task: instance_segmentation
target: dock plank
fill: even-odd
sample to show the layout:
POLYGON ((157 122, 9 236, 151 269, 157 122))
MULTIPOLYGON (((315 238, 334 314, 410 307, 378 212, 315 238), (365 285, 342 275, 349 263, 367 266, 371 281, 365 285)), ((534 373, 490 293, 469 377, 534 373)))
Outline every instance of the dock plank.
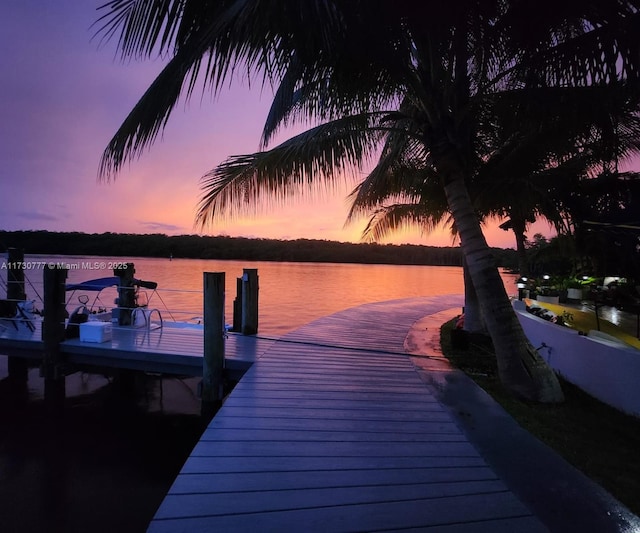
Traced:
POLYGON ((437 457, 443 456, 464 457, 474 457, 478 455, 474 447, 466 441, 450 442, 392 442, 372 442, 368 440, 352 442, 320 441, 262 441, 258 442, 236 441, 201 441, 192 450, 191 457, 248 457, 252 456, 271 457, 289 456, 294 455, 300 457, 363 457, 437 457))
MULTIPOLYGON (((240 460, 231 460, 227 457, 199 457, 191 456, 185 463, 180 475, 207 473, 262 472, 280 472, 322 470, 338 472, 344 470, 350 471, 368 469, 381 471, 390 469, 394 470, 426 468, 442 468, 487 466, 482 458, 474 456, 416 457, 334 457, 329 460, 325 457, 304 457, 300 456, 280 457, 245 457, 240 460)), ((263 488, 268 491, 268 484, 263 488)))
MULTIPOLYGON (((322 418, 268 417, 234 416, 221 415, 216 417, 217 422, 227 422, 231 425, 246 423, 253 427, 260 427, 270 424, 280 429, 299 429, 303 426, 306 430, 339 431, 363 431, 389 433, 403 432, 408 433, 417 433, 427 431, 442 424, 452 423, 450 417, 440 416, 425 420, 414 421, 409 428, 406 421, 400 421, 390 418, 385 420, 380 418, 372 419, 338 419, 334 417, 322 418)), ((221 427, 217 424, 210 424, 209 428, 214 430, 221 427)))
POLYGON ((327 390, 308 390, 301 387, 295 388, 289 386, 285 389, 279 388, 274 390, 269 387, 235 387, 233 397, 233 402, 245 399, 251 399, 258 401, 263 398, 268 399, 272 398, 277 399, 297 398, 304 399, 323 399, 329 397, 336 400, 348 400, 354 402, 385 402, 390 405, 401 404, 413 404, 418 406, 431 402, 438 402, 427 390, 424 394, 410 395, 403 392, 389 392, 353 390, 348 389, 342 391, 332 390, 329 395, 327 390))
POLYGON ((380 470, 365 469, 357 470, 332 470, 280 472, 258 472, 199 474, 181 476, 177 479, 172 491, 173 495, 203 493, 259 491, 268 484, 272 490, 297 490, 305 488, 319 488, 331 486, 341 487, 378 486, 382 485, 390 489, 397 484, 426 484, 467 482, 476 481, 494 481, 498 479, 491 469, 485 466, 478 467, 394 469, 380 470))
POLYGON ((445 421, 450 419, 450 414, 443 409, 419 411, 409 411, 397 410, 391 411, 372 409, 367 410, 361 409, 354 410, 350 409, 324 408, 320 407, 314 408, 296 408, 292 407, 272 408, 258 406, 254 407, 230 407, 225 410, 224 416, 267 418, 278 418, 313 419, 317 420, 328 419, 383 421, 396 421, 405 422, 402 428, 411 429, 410 422, 422 422, 445 421))
POLYGON ((302 394, 295 397, 269 397, 259 396, 255 397, 245 396, 234 397, 228 404, 228 406, 249 408, 253 407, 274 408, 290 407, 301 408, 317 408, 321 404, 323 408, 336 408, 358 410, 378 410, 408 412, 422 412, 426 410, 442 410, 441 405, 435 401, 412 401, 408 399, 404 401, 389 401, 385 402, 383 398, 376 400, 371 398, 363 399, 354 398, 350 396, 345 398, 338 398, 334 396, 321 398, 309 398, 302 394))
POLYGON ((461 305, 461 298, 447 296, 370 304, 325 317, 288 334, 270 346, 245 375, 208 426, 149 526, 149 532, 180 531, 366 531, 415 529, 441 531, 544 531, 544 527, 504 485, 460 430, 448 410, 439 403, 420 378, 404 348, 404 338, 413 323, 429 314, 461 305))
MULTIPOLYGON (((505 516, 526 514, 526 509, 513 498, 505 498, 506 489, 500 480, 482 481, 396 484, 392 486, 380 485, 366 485, 358 486, 284 489, 265 491, 264 490, 207 494, 172 494, 167 497, 166 502, 155 517, 159 519, 192 517, 285 511, 291 509, 314 509, 332 507, 422 500, 427 505, 435 498, 441 506, 454 506, 456 499, 464 496, 464 507, 477 502, 478 507, 496 505, 493 501, 508 502, 508 509, 501 506, 500 510, 505 516), (215 501, 215 509, 210 505, 215 501)), ((470 519, 477 519, 484 515, 474 516, 470 513, 470 519)), ((465 513, 464 509, 459 511, 458 518, 465 513)))
MULTIPOLYGON (((151 532, 186 532, 193 531, 204 532, 225 531, 244 532, 255 531, 257 526, 261 532, 303 531, 307 532, 346 531, 373 531, 431 527, 439 529, 447 525, 467 524, 473 527, 488 520, 513 520, 510 531, 520 531, 514 528, 523 518, 529 519, 530 515, 524 506, 509 492, 445 497, 430 499, 414 499, 402 501, 381 500, 369 503, 358 503, 343 505, 331 505, 301 509, 293 507, 281 511, 233 513, 217 515, 212 514, 217 507, 214 498, 210 500, 206 515, 200 516, 153 520, 151 532)), ((533 520, 528 520, 532 531, 546 531, 541 525, 533 520)))
POLYGON ((228 441, 279 441, 298 442, 302 441, 335 442, 384 442, 388 443, 395 442, 449 442, 466 440, 463 434, 453 428, 448 432, 444 431, 405 432, 387 433, 356 431, 322 431, 270 429, 264 428, 259 429, 252 427, 244 429, 227 429, 226 431, 213 433, 207 430, 203 433, 201 441, 223 442, 228 441))

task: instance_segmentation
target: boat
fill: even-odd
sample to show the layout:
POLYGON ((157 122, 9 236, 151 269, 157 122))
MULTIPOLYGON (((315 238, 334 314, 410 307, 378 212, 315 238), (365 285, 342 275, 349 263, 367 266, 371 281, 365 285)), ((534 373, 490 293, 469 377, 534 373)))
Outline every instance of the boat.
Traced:
MULTIPOLYGON (((120 286, 120 278, 115 276, 94 279, 66 285, 66 290, 69 294, 66 303, 69 310, 74 304, 72 300, 76 299, 75 306, 69 317, 68 323, 77 325, 88 321, 99 321, 110 322, 115 326, 155 329, 166 327, 184 329, 203 329, 203 317, 196 316, 184 321, 176 321, 171 312, 167 307, 157 290, 158 286, 156 282, 137 279, 133 279, 134 304, 131 308, 131 319, 129 324, 125 325, 119 320, 121 309, 118 305, 118 294, 117 290, 120 286), (149 304, 155 297, 161 304, 162 310, 149 304), (114 300, 114 306, 110 306, 104 301, 108 299, 114 300), (163 319, 165 314, 169 316, 170 320, 163 319), (109 293, 109 288, 114 290, 109 293)), ((225 324, 226 331, 231 330, 231 325, 225 324)), ((71 333, 75 335, 73 327, 71 333)))
POLYGON ((122 313, 125 308, 119 307, 120 295, 114 299, 115 307, 109 308, 102 300, 105 290, 111 288, 122 290, 121 280, 118 276, 93 279, 78 283, 67 284, 65 288, 70 295, 67 299, 67 306, 69 306, 74 297, 78 293, 76 306, 69 316, 66 328, 68 338, 78 337, 79 333, 79 325, 89 321, 110 322, 115 325, 122 326, 145 327, 150 328, 163 326, 162 315, 158 309, 151 309, 148 304, 151 297, 139 289, 148 289, 152 291, 152 295, 157 292, 157 282, 133 279, 132 287, 125 287, 125 290, 134 290, 132 307, 128 308, 131 312, 126 319, 122 313), (153 323, 152 318, 157 317, 157 321, 153 323), (94 295, 92 300, 89 294, 94 295))

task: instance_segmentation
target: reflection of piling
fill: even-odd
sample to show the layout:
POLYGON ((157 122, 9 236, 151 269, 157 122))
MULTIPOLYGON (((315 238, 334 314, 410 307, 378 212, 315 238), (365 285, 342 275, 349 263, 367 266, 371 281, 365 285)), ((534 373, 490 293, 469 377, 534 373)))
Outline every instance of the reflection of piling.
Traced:
POLYGON ((224 316, 225 272, 210 273, 205 272, 203 276, 204 290, 204 342, 203 365, 203 375, 201 396, 202 404, 202 413, 204 417, 210 418, 221 404, 223 396, 223 380, 225 347, 224 342, 225 329, 224 316))
MULTIPOLYGON (((24 254, 22 250, 12 248, 8 248, 7 253, 7 285, 6 296, 8 301, 17 303, 26 300, 25 285, 24 262, 24 254)), ((26 359, 15 357, 8 357, 8 376, 15 382, 26 382, 28 378, 28 365, 26 359)))
POLYGON ((44 352, 42 370, 45 383, 45 401, 51 409, 57 410, 63 406, 65 395, 65 380, 64 363, 60 349, 60 343, 65 339, 65 284, 67 277, 67 268, 52 268, 46 266, 44 272, 44 304, 42 330, 42 339, 44 346, 44 352))
POLYGON ((114 273, 119 279, 117 307, 118 321, 118 326, 127 326, 132 325, 132 316, 135 305, 135 296, 134 277, 135 269, 133 263, 127 263, 120 268, 114 268, 114 273))

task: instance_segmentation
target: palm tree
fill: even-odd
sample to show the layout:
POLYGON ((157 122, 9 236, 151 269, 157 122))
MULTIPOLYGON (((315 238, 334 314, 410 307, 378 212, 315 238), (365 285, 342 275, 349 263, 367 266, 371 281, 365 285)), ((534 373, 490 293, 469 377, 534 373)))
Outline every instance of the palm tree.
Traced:
MULTIPOLYGON (((592 137, 601 130, 592 114, 577 123, 573 120, 558 120, 547 104, 546 117, 539 108, 535 110, 535 121, 523 119, 523 112, 516 117, 532 131, 517 130, 506 136, 507 142, 495 143, 480 164, 471 183, 471 195, 480 217, 506 213, 513 220, 522 220, 540 213, 555 221, 557 226, 564 222, 558 200, 556 183, 577 183, 573 176, 578 176, 602 154, 603 148, 593 140, 585 141, 585 135, 592 137), (510 194, 517 186, 527 189, 527 194, 510 194), (486 194, 497 189, 500 194, 486 194)), ((366 139, 375 140, 377 130, 384 130, 384 144, 376 166, 359 184, 353 192, 349 220, 360 214, 372 214, 364 236, 375 240, 402 226, 419 224, 427 231, 443 221, 449 214, 436 171, 424 164, 424 147, 415 141, 415 131, 408 126, 414 124, 406 120, 407 108, 399 113, 388 112, 381 122, 357 122, 349 134, 363 137, 357 143, 350 137, 346 144, 366 144, 366 139), (367 133, 366 126, 375 130, 367 133)), ((232 202, 220 202, 220 196, 225 188, 233 189, 254 179, 259 182, 276 176, 285 180, 292 174, 301 175, 303 164, 311 167, 310 158, 317 157, 321 160, 336 156, 335 152, 313 154, 315 131, 305 136, 291 139, 284 146, 262 153, 232 158, 217 168, 207 178, 200 216, 211 216, 211 208, 238 207, 232 202)), ((567 91, 575 111, 577 99, 583 105, 602 105, 606 92, 581 89, 559 92, 566 107, 567 91)), ((339 128, 334 130, 335 123, 327 123, 316 133, 325 148, 345 144, 342 136, 347 118, 339 120, 339 128)), ((637 117, 626 117, 626 136, 618 136, 618 144, 631 150, 638 138, 637 117)), ((473 309, 473 286, 468 285, 465 309, 473 309)), ((524 252, 524 222, 520 233, 524 252)), ((477 320, 470 325, 480 330, 481 322, 477 320)), ((491 125, 505 126, 495 119, 491 125)), ((618 115, 626 109, 614 109, 618 115)), ((501 128, 503 136, 508 126, 501 128)), ((360 121, 363 117, 349 117, 360 121)))
MULTIPOLYGON (((543 216, 561 230, 567 221, 558 195, 564 192, 557 184, 581 185, 577 180, 604 156, 609 156, 608 143, 603 143, 603 129, 608 135, 606 140, 617 146, 620 154, 636 151, 640 132, 637 115, 628 113, 628 98, 627 91, 584 88, 555 90, 545 101, 545 106, 540 108, 521 99, 516 110, 508 96, 498 109, 491 129, 482 137, 492 144, 490 153, 480 166, 471 185, 471 194, 479 216, 485 218, 494 216, 507 217, 516 237, 521 266, 520 273, 526 275, 526 224, 543 216), (558 113, 558 106, 572 110, 567 116, 558 113), (615 106, 604 105, 616 97, 615 106)), ((403 227, 417 227, 427 232, 446 221, 452 223, 438 177, 424 162, 424 149, 415 140, 415 132, 408 128, 412 124, 402 117, 410 113, 404 105, 401 118, 392 123, 393 115, 389 114, 384 135, 384 144, 375 167, 357 186, 351 195, 352 203, 347 222, 363 215, 370 217, 362 237, 366 240, 378 240, 403 227)), ((252 156, 243 156, 241 164, 232 163, 248 177, 255 171, 271 176, 282 173, 283 169, 274 167, 284 161, 275 149, 252 160, 252 156), (270 167, 258 169, 258 158, 270 167)), ((484 329, 480 314, 472 311, 477 308, 472 284, 466 283, 465 307, 467 323, 473 332, 484 329)), ((287 142, 287 158, 309 159, 310 137, 306 136, 287 142)), ((229 168, 224 165, 211 175, 215 178, 209 184, 238 179, 236 171, 225 177, 229 168)), ((329 127, 325 127, 320 135, 329 147, 341 141, 329 127)), ((217 189, 206 197, 200 214, 207 217, 218 193, 217 189)))
MULTIPOLYGON (((108 178, 129 157, 134 157, 159 134, 183 89, 191 95, 200 75, 216 91, 238 64, 277 86, 274 111, 265 131, 265 141, 279 125, 300 116, 326 122, 351 114, 379 113, 395 102, 410 100, 418 113, 406 118, 416 124, 427 161, 439 176, 487 322, 496 349, 501 379, 515 394, 540 401, 558 401, 562 396, 556 379, 525 338, 509 302, 473 208, 467 186, 483 150, 476 128, 493 96, 523 87, 598 84, 637 77, 638 2, 595 0, 569 4, 492 1, 438 3, 402 1, 327 0, 316 2, 285 0, 275 3, 233 0, 208 3, 185 0, 115 0, 108 4, 102 32, 120 35, 120 47, 125 55, 148 54, 155 49, 165 52, 173 47, 171 60, 127 118, 104 153, 100 173, 108 178), (306 96, 293 105, 301 90, 306 96)), ((256 201, 259 189, 280 194, 291 184, 316 183, 320 172, 332 177, 341 169, 330 169, 331 157, 324 164, 306 168, 292 180, 247 178, 213 186, 219 206, 233 202, 256 201)), ((364 145, 338 147, 355 162, 371 154, 364 145)))
POLYGON ((528 224, 543 217, 560 233, 571 233, 571 215, 564 207, 563 198, 589 185, 584 181, 613 166, 617 168, 617 161, 630 157, 640 151, 640 118, 637 113, 640 95, 634 85, 618 84, 614 86, 545 89, 544 99, 535 94, 532 99, 519 97, 515 102, 506 101, 495 107, 497 127, 490 130, 486 142, 495 146, 494 154, 479 171, 477 178, 480 186, 475 186, 475 202, 490 215, 509 219, 500 227, 513 230, 516 240, 521 275, 527 275, 525 234, 528 224), (495 196, 501 197, 501 205, 496 205, 495 196))

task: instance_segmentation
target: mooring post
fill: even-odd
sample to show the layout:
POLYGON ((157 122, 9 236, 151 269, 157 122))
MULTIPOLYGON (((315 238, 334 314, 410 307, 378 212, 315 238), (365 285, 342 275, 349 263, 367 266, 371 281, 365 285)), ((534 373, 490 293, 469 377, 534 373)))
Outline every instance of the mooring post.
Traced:
POLYGON ((241 332, 242 326, 242 299, 243 281, 242 277, 236 278, 236 296, 233 302, 233 316, 232 331, 237 332, 241 332))
POLYGON ((25 285, 24 262, 24 251, 14 248, 7 248, 7 299, 17 301, 22 301, 26 300, 25 285))
POLYGON ((59 345, 65 338, 65 284, 68 272, 66 268, 53 268, 47 265, 44 270, 44 302, 42 332, 42 337, 44 348, 42 371, 45 382, 45 402, 52 410, 58 410, 64 405, 65 391, 65 374, 59 345))
POLYGON ((210 418, 220 406, 223 398, 223 379, 225 347, 224 342, 225 329, 224 320, 225 272, 210 273, 205 271, 203 278, 204 286, 204 338, 203 375, 201 395, 201 413, 203 417, 210 418))
POLYGON ((242 286, 242 320, 241 331, 243 335, 253 335, 257 334, 258 328, 258 273, 257 269, 243 269, 242 286))
MULTIPOLYGON (((24 265, 24 251, 14 248, 7 248, 7 282, 6 297, 8 301, 18 302, 26 300, 24 265)), ((8 376, 16 382, 26 382, 28 378, 28 365, 26 359, 14 356, 10 356, 7 361, 8 367, 8 376)))
POLYGON ((135 269, 133 263, 128 263, 119 268, 114 268, 114 275, 119 277, 118 296, 118 326, 127 326, 132 325, 133 310, 135 306, 135 294, 134 279, 135 269))

